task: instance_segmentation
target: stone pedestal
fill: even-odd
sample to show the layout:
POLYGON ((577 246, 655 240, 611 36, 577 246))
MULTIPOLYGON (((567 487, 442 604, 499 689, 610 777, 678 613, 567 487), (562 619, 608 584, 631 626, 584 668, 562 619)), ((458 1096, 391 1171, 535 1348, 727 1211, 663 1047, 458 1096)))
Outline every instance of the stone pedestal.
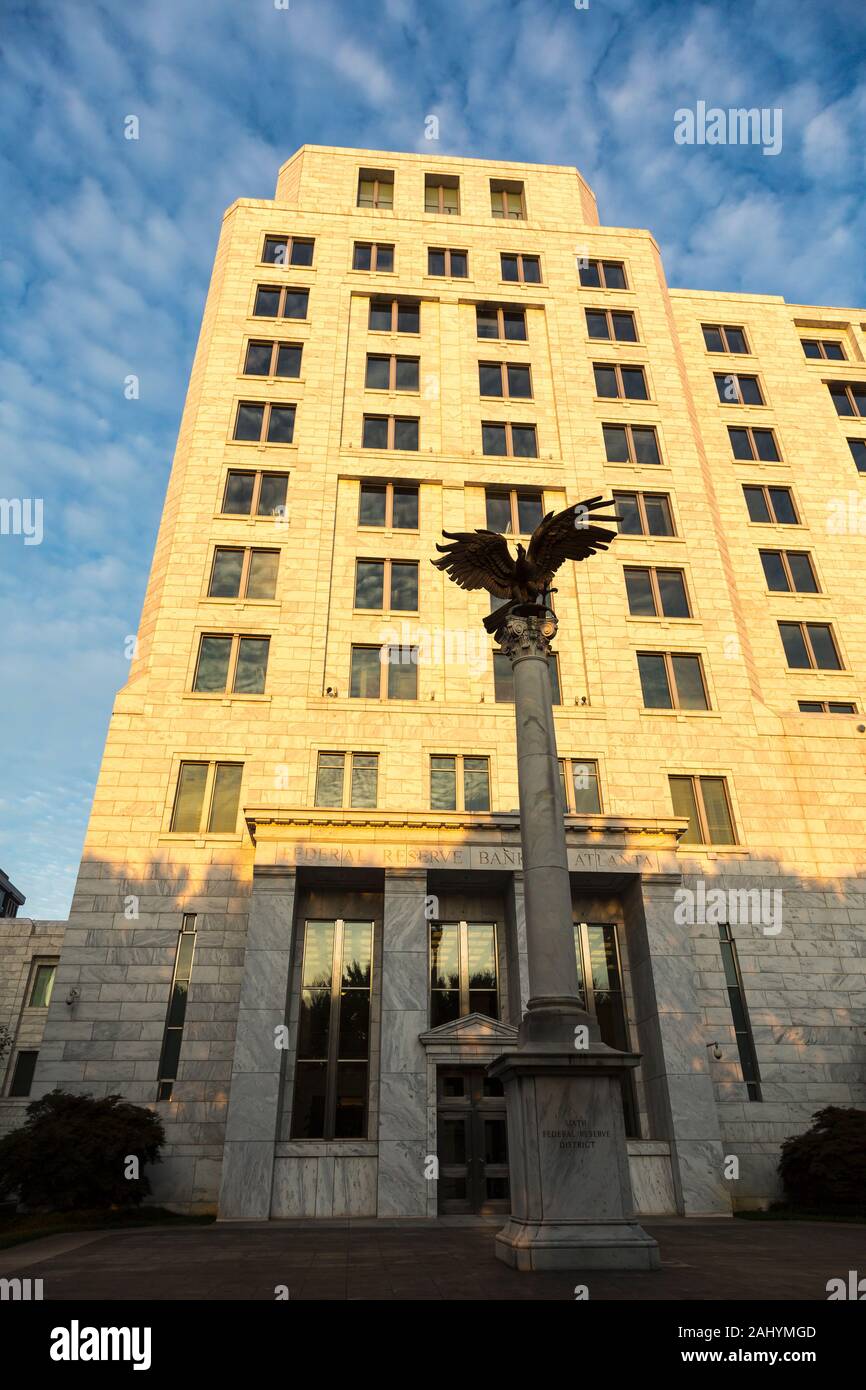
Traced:
POLYGON ((557 1053, 527 1048, 499 1057, 488 1072, 504 1082, 507 1103, 511 1200, 511 1219, 496 1238, 496 1255, 511 1266, 525 1271, 559 1269, 652 1269, 660 1267, 658 1246, 635 1221, 621 1103, 619 1078, 624 1067, 637 1065, 638 1057, 614 1052, 557 1053))
POLYGON ((513 668, 530 999, 518 1033, 518 1047, 497 1059, 488 1070, 505 1083, 513 1216, 496 1240, 496 1256, 518 1269, 651 1269, 660 1266, 657 1244, 635 1222, 619 1083, 624 1070, 638 1064, 638 1056, 617 1052, 601 1043, 596 1021, 584 1010, 578 985, 571 895, 549 676, 550 643, 557 630, 556 618, 544 609, 516 608, 501 630, 501 643, 513 668))

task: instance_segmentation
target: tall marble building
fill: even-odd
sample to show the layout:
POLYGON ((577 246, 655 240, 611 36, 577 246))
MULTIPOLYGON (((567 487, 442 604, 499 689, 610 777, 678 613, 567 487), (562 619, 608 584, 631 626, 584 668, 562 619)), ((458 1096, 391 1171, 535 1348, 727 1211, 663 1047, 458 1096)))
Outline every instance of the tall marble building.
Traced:
POLYGON ((305 145, 280 170, 274 201, 240 199, 225 212, 129 679, 116 698, 77 886, 30 1090, 118 1091, 160 1113, 169 1141, 154 1195, 181 1208, 217 1207, 223 1219, 504 1212, 509 1199, 504 1102, 485 1065, 513 1042, 527 990, 510 670, 481 629, 487 597, 458 590, 428 563, 442 531, 487 527, 525 538, 545 511, 600 494, 615 496, 622 531, 607 555, 559 571, 554 678, 579 977, 606 1041, 643 1054, 623 1101, 638 1211, 722 1214, 774 1198, 779 1144, 823 1105, 866 1102, 866 614, 866 310, 790 304, 776 296, 671 290, 651 232, 600 225, 593 192, 574 168, 305 145))

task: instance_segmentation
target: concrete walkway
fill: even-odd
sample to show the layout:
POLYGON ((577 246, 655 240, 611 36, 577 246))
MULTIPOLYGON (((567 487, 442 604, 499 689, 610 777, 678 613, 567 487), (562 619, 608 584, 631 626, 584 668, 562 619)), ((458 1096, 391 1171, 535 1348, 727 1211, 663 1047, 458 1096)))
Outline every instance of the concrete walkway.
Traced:
POLYGON ((644 1224, 660 1243, 663 1268, 657 1273, 515 1273, 495 1259, 492 1236, 502 1220, 489 1223, 377 1223, 367 1222, 220 1224, 210 1227, 86 1233, 48 1238, 0 1253, 0 1274, 43 1279, 45 1300, 274 1300, 277 1286, 286 1286, 292 1300, 574 1300, 576 1284, 586 1284, 594 1300, 826 1300, 826 1281, 857 1269, 866 1273, 866 1226, 806 1222, 670 1221, 644 1224))

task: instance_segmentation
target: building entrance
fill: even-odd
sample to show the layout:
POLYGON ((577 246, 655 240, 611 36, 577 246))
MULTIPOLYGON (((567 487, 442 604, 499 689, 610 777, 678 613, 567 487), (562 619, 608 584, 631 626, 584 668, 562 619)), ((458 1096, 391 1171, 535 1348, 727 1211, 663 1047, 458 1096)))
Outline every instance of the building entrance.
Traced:
POLYGON ((440 1214, 483 1214, 506 1213, 510 1211, 506 1111, 504 1094, 501 1082, 488 1078, 483 1069, 440 1067, 437 1074, 437 1124, 439 1169, 438 1210, 440 1214))

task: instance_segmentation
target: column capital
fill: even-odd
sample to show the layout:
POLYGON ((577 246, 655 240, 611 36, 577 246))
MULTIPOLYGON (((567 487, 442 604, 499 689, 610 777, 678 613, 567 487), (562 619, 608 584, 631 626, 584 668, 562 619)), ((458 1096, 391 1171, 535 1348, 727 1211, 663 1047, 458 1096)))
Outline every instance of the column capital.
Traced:
POLYGON ((535 657, 546 661, 551 654, 551 645, 556 636, 558 628, 557 620, 551 611, 543 609, 537 614, 509 614, 499 634, 500 645, 513 665, 518 660, 535 657))

